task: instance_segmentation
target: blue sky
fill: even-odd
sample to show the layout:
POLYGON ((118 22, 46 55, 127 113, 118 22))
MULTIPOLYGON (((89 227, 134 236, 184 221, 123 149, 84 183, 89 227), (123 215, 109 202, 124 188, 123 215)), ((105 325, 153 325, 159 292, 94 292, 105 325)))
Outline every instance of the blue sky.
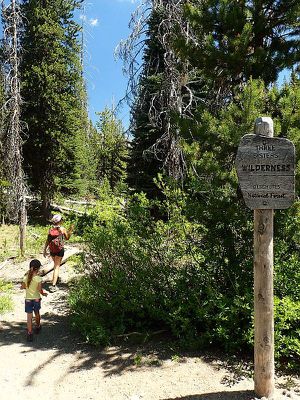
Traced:
MULTIPOLYGON (((136 10, 142 0, 86 0, 85 14, 84 17, 86 31, 85 36, 86 41, 85 70, 89 102, 89 115, 94 123, 97 119, 95 113, 103 110, 106 106, 110 107, 124 97, 128 78, 122 73, 122 60, 116 60, 114 56, 114 50, 121 40, 127 38, 130 32, 128 26, 132 12, 136 10)), ((125 104, 118 114, 118 118, 122 121, 125 128, 128 128, 129 122, 129 108, 125 104)), ((290 75, 287 71, 283 71, 279 77, 279 84, 290 75)))
MULTIPOLYGON (((106 107, 110 107, 124 97, 128 78, 123 74, 122 67, 122 60, 116 60, 114 54, 115 49, 122 39, 126 39, 130 32, 128 26, 131 15, 137 8, 142 0, 85 0, 85 14, 79 11, 77 17, 79 21, 83 21, 85 29, 85 76, 87 87, 89 103, 89 116, 94 123, 98 118, 95 113, 100 112, 106 107)), ((129 108, 125 103, 119 112, 118 117, 122 122, 125 128, 128 128, 129 122, 129 108)), ((289 78, 289 73, 285 71, 280 75, 279 84, 285 78, 289 78)))
MULTIPOLYGON (((132 12, 135 11, 140 1, 136 0, 86 0, 85 13, 80 18, 84 20, 85 34, 85 73, 89 102, 89 113, 92 121, 96 121, 98 117, 94 114, 103 110, 106 106, 110 107, 115 104, 124 96, 127 83, 127 77, 123 75, 122 66, 122 60, 116 60, 114 54, 114 50, 121 40, 127 38, 130 32, 128 26, 132 12)), ((118 114, 118 118, 122 121, 125 128, 128 128, 129 118, 129 108, 125 104, 118 114)))

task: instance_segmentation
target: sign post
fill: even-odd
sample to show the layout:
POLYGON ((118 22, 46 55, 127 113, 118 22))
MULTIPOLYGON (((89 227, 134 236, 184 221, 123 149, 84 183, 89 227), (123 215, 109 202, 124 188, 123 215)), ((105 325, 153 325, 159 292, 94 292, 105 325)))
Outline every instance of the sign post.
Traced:
POLYGON ((272 399, 274 392, 274 323, 273 300, 273 231, 274 209, 282 209, 287 208, 294 202, 295 184, 295 152, 294 145, 289 140, 281 138, 273 138, 273 122, 271 118, 262 117, 255 120, 255 134, 245 135, 241 140, 236 159, 236 167, 240 185, 246 205, 254 211, 254 390, 258 396, 272 399))

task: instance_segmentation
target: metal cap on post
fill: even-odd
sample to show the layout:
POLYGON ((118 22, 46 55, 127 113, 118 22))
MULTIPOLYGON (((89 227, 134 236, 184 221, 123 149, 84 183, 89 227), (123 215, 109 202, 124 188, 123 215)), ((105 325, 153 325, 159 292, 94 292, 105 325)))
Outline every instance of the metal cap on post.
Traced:
POLYGON ((260 117, 255 120, 255 126, 254 130, 256 135, 266 136, 267 137, 273 137, 274 132, 273 125, 273 120, 269 117, 260 117))

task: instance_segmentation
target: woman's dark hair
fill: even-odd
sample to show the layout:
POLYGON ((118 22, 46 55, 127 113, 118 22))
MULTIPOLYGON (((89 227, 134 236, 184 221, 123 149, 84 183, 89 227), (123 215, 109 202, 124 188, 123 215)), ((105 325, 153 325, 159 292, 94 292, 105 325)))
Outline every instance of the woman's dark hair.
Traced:
POLYGON ((32 261, 31 259, 29 266, 30 268, 27 274, 27 288, 29 287, 33 277, 33 272, 39 270, 41 266, 41 262, 39 260, 35 259, 33 259, 32 261))

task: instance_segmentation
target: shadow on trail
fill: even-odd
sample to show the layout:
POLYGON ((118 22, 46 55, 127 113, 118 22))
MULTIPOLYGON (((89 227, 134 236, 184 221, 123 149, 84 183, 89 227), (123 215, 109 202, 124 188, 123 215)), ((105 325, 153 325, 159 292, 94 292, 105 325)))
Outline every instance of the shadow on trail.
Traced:
MULTIPOLYGON (((34 341, 29 344, 26 340, 26 328, 25 313, 23 321, 11 321, 13 322, 2 321, 0 325, 0 346, 8 346, 16 344, 20 344, 20 353, 25 355, 29 351, 46 351, 50 350, 55 351, 49 357, 47 363, 54 362, 56 358, 66 355, 73 355, 73 361, 69 368, 69 373, 76 372, 82 370, 89 370, 95 367, 101 367, 105 376, 120 375, 126 372, 138 370, 136 359, 142 351, 145 356, 155 357, 159 361, 151 366, 158 367, 163 360, 170 358, 170 354, 162 349, 158 349, 150 344, 145 346, 133 345, 122 345, 105 348, 98 347, 94 347, 83 342, 81 338, 72 333, 70 327, 70 318, 68 314, 60 315, 45 312, 42 316, 42 330, 38 335, 34 335, 34 341)), ((43 366, 39 364, 30 375, 26 383, 30 385, 43 366)), ((59 302, 64 303, 63 299, 53 300, 57 309, 59 309, 59 302)))
POLYGON ((208 393, 207 394, 193 395, 180 397, 165 399, 163 400, 249 400, 254 398, 254 392, 245 390, 247 391, 224 392, 208 393))
MULTIPOLYGON (((141 340, 138 344, 128 340, 106 348, 89 346, 71 331, 69 311, 67 307, 67 290, 60 290, 58 294, 48 296, 47 301, 50 312, 46 312, 42 305, 42 330, 39 335, 34 335, 34 341, 30 343, 26 342, 26 314, 22 321, 1 321, 0 326, 0 346, 20 345, 20 355, 30 352, 40 351, 42 352, 51 351, 47 360, 37 364, 27 377, 26 385, 31 385, 46 365, 50 363, 60 363, 62 358, 65 354, 68 363, 67 374, 71 374, 79 371, 90 370, 94 368, 101 368, 105 377, 124 374, 128 372, 139 372, 141 368, 159 368, 167 360, 177 359, 173 362, 185 362, 186 357, 192 357, 206 359, 205 354, 193 353, 185 353, 176 348, 172 347, 170 338, 164 334, 154 340, 141 340)), ((225 366, 212 358, 207 361, 217 369, 225 366)), ((217 394, 209 397, 185 397, 181 399, 218 399, 217 394)), ((227 375, 232 378, 232 370, 227 366, 227 375)), ((224 397, 224 399, 234 399, 243 397, 224 397)), ((232 386, 232 380, 230 385, 223 381, 224 386, 232 386)), ((64 284, 60 284, 61 289, 65 289, 64 284)), ((235 377, 235 384, 240 379, 235 377)))

